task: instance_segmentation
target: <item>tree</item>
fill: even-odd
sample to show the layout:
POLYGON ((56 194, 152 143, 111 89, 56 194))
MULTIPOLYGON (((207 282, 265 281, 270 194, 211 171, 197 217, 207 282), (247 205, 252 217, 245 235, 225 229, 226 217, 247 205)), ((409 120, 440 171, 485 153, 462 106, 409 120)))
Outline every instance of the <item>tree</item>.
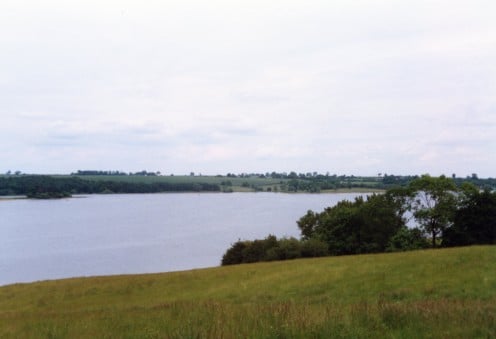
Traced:
POLYGON ((335 206, 327 208, 319 214, 309 210, 297 223, 304 240, 313 239, 321 240, 327 243, 330 254, 338 255, 349 254, 383 252, 388 245, 390 238, 405 224, 402 216, 398 211, 397 203, 390 195, 371 195, 366 201, 361 197, 356 198, 354 202, 346 201, 341 201, 335 206))
POLYGON ((457 188, 452 179, 442 176, 435 178, 428 175, 422 175, 421 177, 412 181, 408 186, 410 207, 415 219, 422 230, 431 236, 431 241, 432 247, 437 247, 437 237, 440 235, 452 224, 457 204, 457 188))
POLYGON ((388 246, 390 238, 397 233, 399 229, 405 226, 405 221, 403 217, 401 201, 396 200, 391 194, 385 194, 377 195, 375 194, 368 197, 367 201, 360 207, 360 214, 362 222, 362 227, 360 231, 361 235, 360 239, 361 243, 362 251, 369 253, 384 252, 388 246))
POLYGON ((443 246, 458 246, 478 244, 496 244, 496 193, 487 190, 481 191, 474 189, 463 195, 462 200, 460 204, 460 208, 455 212, 453 225, 444 232, 443 236, 443 246))
POLYGON ((309 239, 313 236, 316 231, 319 219, 318 218, 318 214, 317 214, 311 210, 308 210, 306 214, 297 221, 297 224, 300 230, 303 239, 309 239))

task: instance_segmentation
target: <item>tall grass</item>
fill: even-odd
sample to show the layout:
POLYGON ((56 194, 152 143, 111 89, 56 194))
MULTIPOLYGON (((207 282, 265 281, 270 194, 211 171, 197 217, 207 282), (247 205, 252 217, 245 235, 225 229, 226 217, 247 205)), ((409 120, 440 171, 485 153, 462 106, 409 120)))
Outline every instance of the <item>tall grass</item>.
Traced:
POLYGON ((496 336, 496 247, 492 246, 473 247, 400 253, 297 260, 284 262, 254 264, 160 274, 82 278, 4 286, 0 288, 0 337, 48 338, 100 337, 117 338, 330 338, 418 338, 424 337, 457 338, 488 338, 496 336))

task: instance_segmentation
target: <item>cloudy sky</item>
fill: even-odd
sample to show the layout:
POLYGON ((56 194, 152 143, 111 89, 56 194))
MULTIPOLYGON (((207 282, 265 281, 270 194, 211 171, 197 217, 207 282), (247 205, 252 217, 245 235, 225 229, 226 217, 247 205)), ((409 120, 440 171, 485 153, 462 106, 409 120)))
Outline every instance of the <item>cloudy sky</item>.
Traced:
POLYGON ((183 0, 141 1, 1 0, 0 8, 0 173, 10 170, 31 173, 66 173, 82 169, 137 171, 142 169, 179 174, 194 172, 206 174, 278 171, 317 172, 360 175, 391 174, 441 174, 465 176, 475 172, 481 177, 496 177, 496 2, 492 0, 324 0, 263 0, 197 1, 183 0))

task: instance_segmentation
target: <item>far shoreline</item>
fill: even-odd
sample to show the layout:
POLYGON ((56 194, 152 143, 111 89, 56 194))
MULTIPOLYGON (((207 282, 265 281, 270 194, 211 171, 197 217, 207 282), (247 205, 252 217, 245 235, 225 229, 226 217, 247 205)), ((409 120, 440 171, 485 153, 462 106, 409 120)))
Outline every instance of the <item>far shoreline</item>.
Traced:
POLYGON ((89 193, 77 194, 65 197, 49 198, 41 198, 29 197, 25 195, 0 196, 0 201, 25 200, 60 200, 74 198, 81 198, 94 195, 115 195, 138 194, 175 194, 179 193, 194 194, 218 194, 241 193, 258 193, 281 194, 309 194, 313 195, 326 194, 338 194, 351 193, 364 194, 368 193, 373 194, 380 194, 385 192, 385 189, 349 188, 342 188, 338 189, 323 190, 319 192, 312 192, 300 191, 296 192, 278 191, 264 191, 234 190, 231 192, 226 192, 218 191, 220 192, 200 191, 199 192, 193 191, 168 191, 160 192, 138 193, 89 193))

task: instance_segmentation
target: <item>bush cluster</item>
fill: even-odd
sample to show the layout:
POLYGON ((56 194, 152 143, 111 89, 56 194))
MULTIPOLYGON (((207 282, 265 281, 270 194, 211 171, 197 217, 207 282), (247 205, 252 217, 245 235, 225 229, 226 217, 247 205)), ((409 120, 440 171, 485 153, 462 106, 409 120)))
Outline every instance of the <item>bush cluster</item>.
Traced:
POLYGON ((293 237, 277 239, 275 235, 270 235, 263 239, 259 239, 251 241, 247 240, 243 241, 239 240, 230 247, 223 256, 221 263, 223 265, 228 265, 266 261, 284 260, 309 257, 317 257, 329 255, 328 247, 326 243, 317 239, 299 240, 293 237))

